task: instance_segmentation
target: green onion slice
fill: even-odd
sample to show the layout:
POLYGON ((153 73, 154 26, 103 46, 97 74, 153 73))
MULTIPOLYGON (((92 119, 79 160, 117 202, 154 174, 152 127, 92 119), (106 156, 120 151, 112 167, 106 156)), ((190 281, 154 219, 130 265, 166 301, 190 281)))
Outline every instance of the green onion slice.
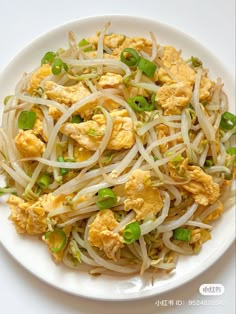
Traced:
POLYGON ((226 152, 230 155, 236 155, 236 147, 230 147, 226 149, 226 152))
POLYGON ((145 75, 149 77, 153 77, 157 68, 157 66, 152 62, 142 57, 141 56, 138 62, 137 66, 145 75))
POLYGON ((236 116, 233 114, 229 112, 226 112, 222 114, 220 124, 220 128, 226 131, 229 130, 233 129, 236 125, 236 116))
POLYGON ((45 237, 45 239, 49 241, 51 245, 52 242, 54 246, 50 247, 52 251, 56 253, 60 251, 65 247, 67 238, 65 232, 61 230, 53 230, 55 231, 50 231, 46 232, 45 237))
POLYGON ((79 115, 75 115, 73 116, 72 117, 70 123, 79 123, 83 122, 83 120, 79 115))
POLYGON ((196 67, 202 66, 202 62, 199 58, 192 56, 191 57, 191 61, 193 66, 196 67))
POLYGON ((7 106, 7 104, 11 97, 13 97, 13 95, 9 95, 5 97, 3 102, 5 106, 6 104, 7 106))
POLYGON ((204 167, 207 168, 214 166, 214 163, 212 158, 208 158, 208 160, 207 158, 204 164, 204 167))
POLYGON ((229 155, 234 156, 234 161, 233 159, 234 166, 236 163, 236 147, 230 147, 226 149, 226 151, 229 155))
POLYGON ((117 197, 113 191, 109 188, 103 188, 98 191, 98 202, 96 202, 96 203, 100 210, 104 209, 108 209, 114 206, 117 202, 117 197))
POLYGON ((44 56, 41 61, 41 65, 46 64, 51 64, 55 58, 56 57, 56 53, 51 51, 50 51, 48 52, 44 55, 44 56))
POLYGON ((136 96, 136 97, 128 99, 128 103, 133 110, 137 112, 151 111, 155 109, 155 103, 152 101, 151 105, 143 96, 136 96))
POLYGON ((52 73, 55 75, 59 75, 64 67, 65 72, 66 71, 68 71, 68 68, 67 64, 65 64, 61 59, 58 59, 54 60, 54 61, 52 65, 52 73))
POLYGON ((127 65, 131 67, 137 65, 140 58, 139 53, 138 55, 137 51, 132 48, 125 48, 122 52, 120 58, 121 61, 127 65))
POLYGON ((36 113, 32 111, 22 111, 19 116, 18 119, 18 127, 19 129, 28 130, 33 128, 36 121, 36 113))
MULTIPOLYGON (((68 174, 69 170, 66 168, 60 168, 60 174, 63 176, 67 174, 68 174)), ((59 156, 58 159, 59 162, 65 162, 65 161, 63 156, 59 156)))
MULTIPOLYGON (((79 47, 81 48, 85 46, 90 45, 90 41, 89 43, 86 39, 83 38, 78 44, 79 47)), ((89 48, 84 49, 84 52, 92 51, 92 47, 87 47, 89 48)))
POLYGON ((50 175, 47 173, 42 174, 38 179, 37 182, 39 186, 43 189, 47 189, 51 181, 50 175))
POLYGON ((134 242, 140 238, 141 232, 140 225, 135 221, 125 226, 125 228, 123 232, 123 237, 126 244, 130 244, 134 242))
POLYGON ((188 229, 182 228, 178 228, 174 230, 173 237, 176 240, 189 242, 191 237, 191 231, 188 229))

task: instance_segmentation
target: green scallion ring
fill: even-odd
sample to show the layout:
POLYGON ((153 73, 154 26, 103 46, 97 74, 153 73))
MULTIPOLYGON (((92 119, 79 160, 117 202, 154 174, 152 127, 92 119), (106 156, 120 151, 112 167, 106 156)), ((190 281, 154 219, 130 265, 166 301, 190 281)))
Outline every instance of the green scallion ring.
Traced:
POLYGON ((138 112, 151 111, 155 109, 155 102, 149 103, 148 102, 145 97, 141 96, 135 96, 137 97, 129 98, 128 101, 127 101, 129 105, 134 111, 138 112))
POLYGON ((125 48, 122 52, 120 56, 120 60, 128 66, 132 67, 137 65, 140 58, 139 54, 132 48, 125 48))
POLYGON ((55 231, 50 231, 46 232, 45 237, 45 239, 50 241, 57 242, 58 245, 54 245, 56 246, 50 248, 52 251, 56 253, 60 251, 65 247, 67 238, 65 232, 61 230, 53 230, 55 231))
POLYGON ((55 58, 56 57, 56 53, 51 51, 50 51, 48 52, 44 55, 44 56, 41 61, 41 65, 46 64, 51 64, 55 58))
POLYGON ((152 62, 142 57, 141 57, 138 62, 137 67, 147 76, 152 78, 154 75, 157 68, 156 64, 155 64, 152 62))
POLYGON ((123 235, 124 241, 126 244, 130 244, 136 241, 140 238, 141 232, 140 225, 135 221, 125 226, 125 228, 123 232, 123 235))
POLYGON ((233 114, 229 112, 224 112, 221 117, 220 126, 220 128, 226 131, 229 130, 233 129, 236 125, 236 116, 233 114))
POLYGON ((117 197, 113 191, 109 188, 103 188, 98 191, 98 202, 96 202, 97 205, 100 210, 104 209, 108 209, 114 206, 117 202, 117 197))
POLYGON ((42 189, 47 189, 51 181, 51 178, 49 174, 48 173, 44 173, 38 178, 37 183, 42 189))

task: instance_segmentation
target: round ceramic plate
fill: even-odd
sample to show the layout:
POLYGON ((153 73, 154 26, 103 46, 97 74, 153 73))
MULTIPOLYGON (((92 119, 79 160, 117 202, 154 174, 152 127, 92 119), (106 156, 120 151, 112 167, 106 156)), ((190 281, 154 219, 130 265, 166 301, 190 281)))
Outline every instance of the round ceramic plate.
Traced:
MULTIPOLYGON (((8 219, 10 212, 3 199, 0 199, 0 240, 4 246, 17 261, 29 271, 40 279, 57 288, 76 295, 97 299, 109 300, 136 299, 159 294, 180 286, 199 275, 217 260, 223 254, 233 241, 235 233, 234 218, 234 208, 226 211, 212 232, 212 240, 204 244, 202 251, 198 255, 189 257, 180 257, 175 271, 171 275, 157 276, 152 284, 150 274, 143 277, 138 276, 123 277, 102 275, 98 277, 92 277, 86 273, 82 273, 71 270, 61 265, 55 265, 52 261, 45 245, 36 238, 28 236, 21 236, 17 234, 13 225, 8 219), (227 225, 227 232, 221 227, 227 225)), ((172 45, 182 50, 183 56, 187 58, 192 55, 199 57, 203 62, 205 67, 210 69, 210 78, 221 77, 225 84, 225 90, 228 95, 232 112, 234 101, 234 83, 231 76, 224 67, 209 51, 196 41, 187 35, 169 26, 155 21, 142 18, 125 16, 104 16, 81 19, 61 26, 48 32, 35 40, 13 59, 1 74, 0 79, 0 99, 3 100, 5 96, 13 93, 15 85, 24 72, 29 72, 37 66, 46 51, 54 51, 67 45, 67 35, 69 31, 73 31, 78 39, 92 35, 102 28, 107 21, 111 21, 111 27, 109 32, 116 32, 132 36, 143 36, 148 37, 150 31, 154 32, 160 43, 164 45, 172 45)))

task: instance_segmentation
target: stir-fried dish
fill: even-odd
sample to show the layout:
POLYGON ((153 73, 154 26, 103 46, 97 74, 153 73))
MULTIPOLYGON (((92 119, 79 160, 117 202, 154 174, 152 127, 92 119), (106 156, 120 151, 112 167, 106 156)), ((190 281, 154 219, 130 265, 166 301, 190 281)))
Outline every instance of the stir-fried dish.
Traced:
POLYGON ((150 32, 150 38, 130 37, 117 33, 109 33, 107 24, 102 31, 88 38, 76 39, 73 33, 69 33, 69 47, 42 53, 42 59, 31 73, 25 73, 17 85, 14 94, 6 97, 0 133, 0 167, 5 176, 5 186, 0 188, 0 194, 8 194, 7 202, 11 210, 10 218, 19 234, 38 235, 48 248, 56 263, 64 262, 67 266, 80 270, 87 264, 90 274, 99 274, 108 270, 120 273, 171 271, 176 267, 177 259, 180 254, 193 255, 198 253, 206 241, 210 240, 215 220, 220 218, 227 206, 232 206, 232 184, 234 172, 236 148, 233 143, 236 126, 236 116, 228 111, 228 99, 223 90, 223 83, 220 78, 213 80, 208 77, 208 71, 197 57, 184 58, 179 50, 172 46, 162 46, 150 32))

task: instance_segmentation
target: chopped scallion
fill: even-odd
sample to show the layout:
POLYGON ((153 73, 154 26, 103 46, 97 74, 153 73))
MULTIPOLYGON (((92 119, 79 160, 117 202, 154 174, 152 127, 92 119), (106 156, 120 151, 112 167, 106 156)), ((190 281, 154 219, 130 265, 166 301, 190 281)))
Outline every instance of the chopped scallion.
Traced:
POLYGON ((18 119, 18 127, 19 129, 28 130, 33 128, 36 121, 36 113, 32 111, 22 111, 19 116, 18 119))
POLYGON ((113 191, 109 188, 103 188, 98 191, 98 202, 96 203, 100 210, 104 209, 108 209, 114 206, 117 202, 117 197, 113 191))
POLYGON ((212 158, 208 158, 208 160, 207 158, 204 164, 204 167, 207 168, 214 166, 214 163, 212 158))
POLYGON ((155 103, 149 103, 146 99, 145 97, 141 96, 135 96, 137 97, 129 98, 127 102, 133 110, 137 112, 152 111, 155 109, 155 103))
POLYGON ((51 64, 56 56, 56 53, 51 51, 47 52, 44 56, 41 61, 41 65, 46 64, 51 64))
POLYGON ((7 104, 11 97, 13 97, 13 95, 9 95, 5 97, 3 102, 5 106, 6 104, 7 106, 7 104))
MULTIPOLYGON (((85 46, 90 45, 90 44, 87 40, 83 38, 78 44, 79 47, 81 48, 85 46)), ((87 47, 89 48, 84 49, 84 52, 87 52, 92 51, 92 47, 87 47)))
POLYGON ((79 115, 75 115, 73 116, 72 117, 70 123, 79 123, 83 122, 83 120, 79 115))
POLYGON ((140 58, 139 54, 132 48, 125 48, 122 52, 120 58, 121 61, 127 65, 131 67, 135 66, 137 65, 140 58))
POLYGON ((140 238, 141 232, 140 225, 135 221, 125 226, 125 228, 123 232, 123 235, 124 241, 126 244, 130 244, 134 242, 140 238))
POLYGON ((61 72, 64 67, 64 69, 66 72, 68 69, 67 63, 66 65, 61 59, 57 59, 55 60, 54 61, 52 65, 52 73, 55 75, 59 75, 61 72))
POLYGON ((51 181, 50 175, 47 173, 42 174, 38 179, 37 182, 39 186, 43 189, 47 189, 51 181))
POLYGON ((182 228, 178 228, 174 230, 173 238, 176 240, 189 242, 191 237, 191 231, 188 229, 182 228))
MULTIPOLYGON (((60 174, 63 176, 67 174, 69 173, 67 172, 69 172, 67 168, 60 168, 60 174)), ((59 156, 58 159, 59 162, 65 162, 64 157, 63 156, 59 156)))
POLYGON ((236 155, 236 147, 230 147, 226 149, 226 152, 230 155, 236 155))
POLYGON ((149 77, 153 77, 157 68, 157 66, 152 62, 142 57, 141 56, 138 62, 137 66, 145 75, 149 77))
POLYGON ((202 62, 199 58, 192 56, 191 57, 191 61, 193 66, 196 67, 202 66, 202 62))
POLYGON ((60 251, 65 247, 67 238, 65 232, 61 230, 53 230, 55 231, 50 231, 46 232, 45 237, 46 240, 48 240, 48 242, 50 245, 50 249, 54 252, 56 253, 60 251))
POLYGON ((224 112, 221 117, 220 126, 221 129, 225 131, 227 131, 233 129, 236 125, 236 116, 233 114, 229 112, 224 112))

